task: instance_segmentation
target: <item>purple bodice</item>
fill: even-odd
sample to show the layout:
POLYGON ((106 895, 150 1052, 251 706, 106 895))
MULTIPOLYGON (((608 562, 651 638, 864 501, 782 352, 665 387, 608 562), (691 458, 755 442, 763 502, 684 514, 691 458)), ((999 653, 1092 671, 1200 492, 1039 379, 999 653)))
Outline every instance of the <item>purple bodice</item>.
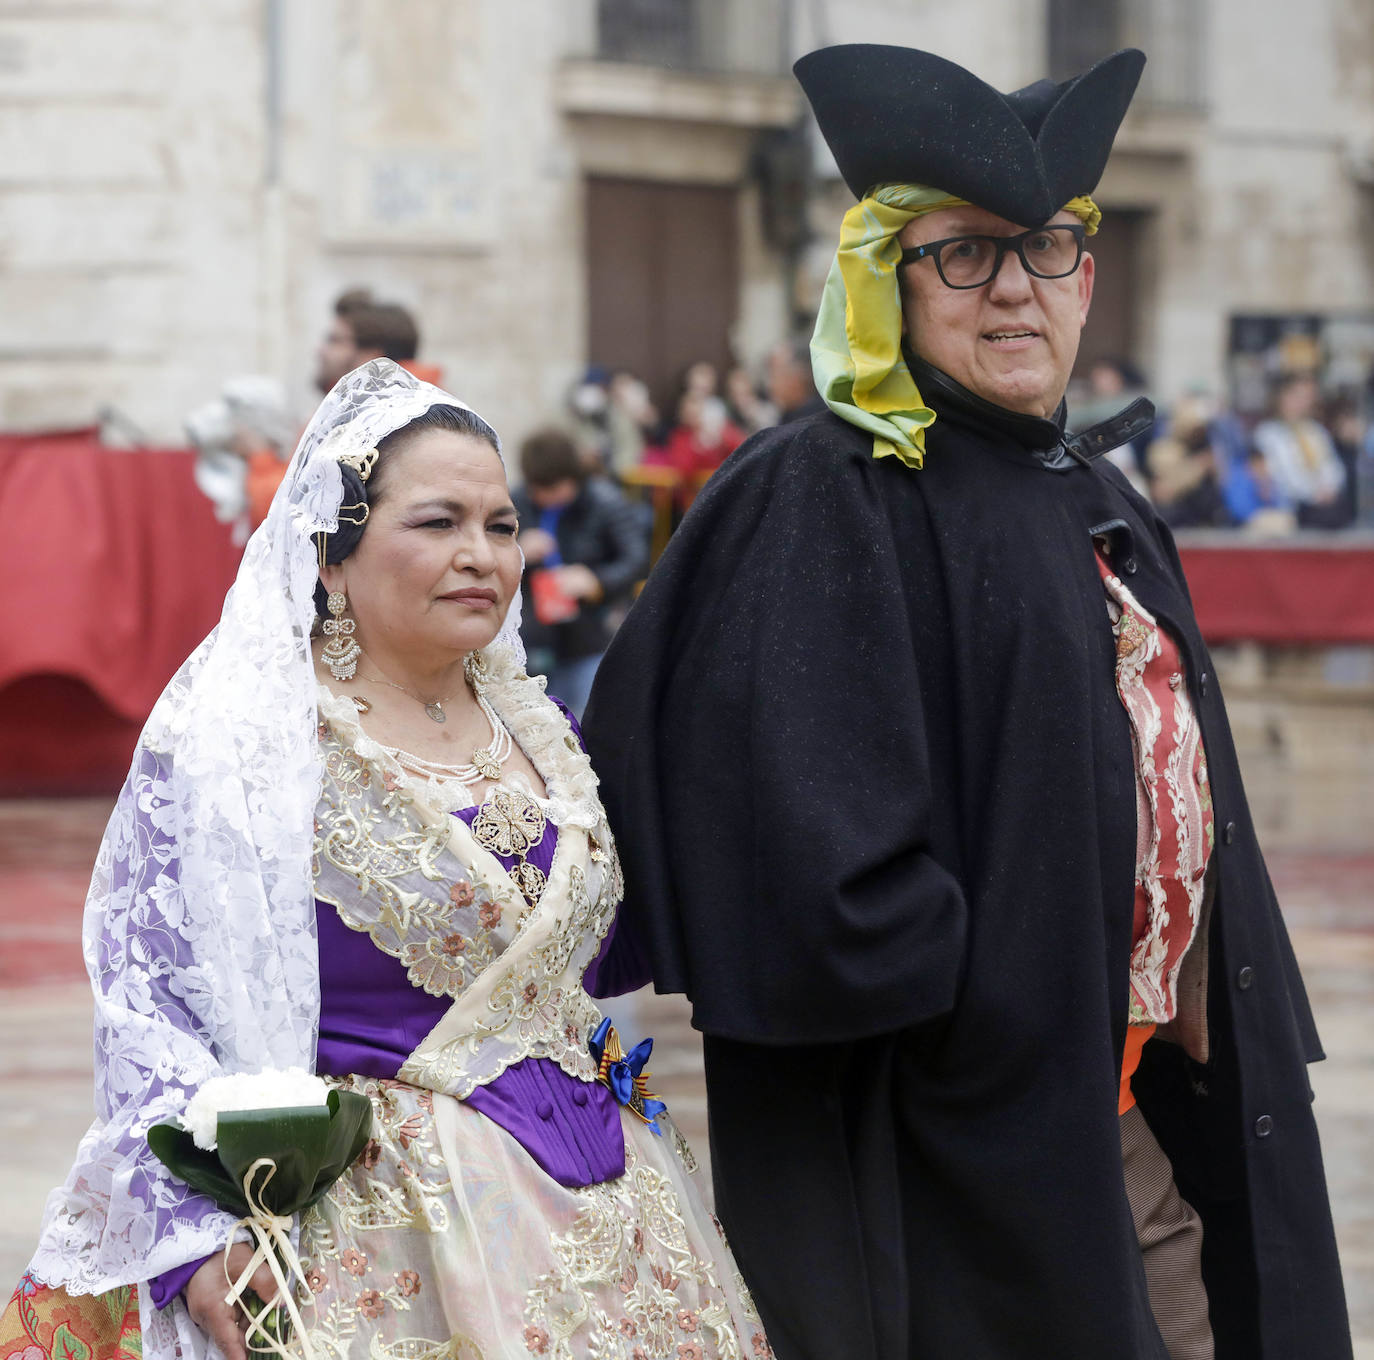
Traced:
MULTIPOLYGON (((403 963, 378 949, 366 934, 349 928, 332 906, 316 900, 321 1005, 316 1070, 321 1075, 395 1078, 404 1062, 448 1010, 452 998, 431 996, 412 983, 403 963)), ((549 1059, 525 1058, 467 1096, 464 1102, 508 1131, 550 1177, 564 1185, 579 1188, 624 1174, 625 1152, 619 1108, 607 1086, 575 1078, 549 1059)), ((584 986, 591 996, 612 996, 636 989, 651 980, 647 960, 618 918, 584 976, 584 986)), ((150 1295, 158 1308, 168 1306, 207 1257, 150 1280, 150 1295)), ((550 821, 541 840, 526 853, 528 861, 548 875, 557 843, 558 830, 550 821)), ((455 812, 470 825, 479 809, 455 812)), ((496 856, 508 871, 516 863, 514 857, 496 856)), ((204 1212, 214 1207, 206 1198, 204 1212)))
MULTIPOLYGON (((402 962, 378 950, 366 934, 349 928, 332 907, 316 901, 320 960, 321 1010, 316 1069, 319 1074, 395 1078, 404 1062, 448 1010, 452 998, 432 996, 413 985, 402 962)), ((616 1103, 605 1085, 584 1083, 548 1059, 532 1058, 521 1061, 467 1096, 467 1103, 507 1129, 550 1176, 565 1186, 584 1186, 624 1174, 624 1148, 616 1103)), ((590 995, 610 995, 642 985, 648 980, 647 970, 614 927, 585 974, 584 984, 590 995)), ((551 869, 558 829, 549 822, 542 838, 525 857, 546 876, 551 869)), ((479 811, 473 807, 454 813, 470 825, 479 811)), ((515 858, 497 855, 504 868, 513 868, 515 858)))

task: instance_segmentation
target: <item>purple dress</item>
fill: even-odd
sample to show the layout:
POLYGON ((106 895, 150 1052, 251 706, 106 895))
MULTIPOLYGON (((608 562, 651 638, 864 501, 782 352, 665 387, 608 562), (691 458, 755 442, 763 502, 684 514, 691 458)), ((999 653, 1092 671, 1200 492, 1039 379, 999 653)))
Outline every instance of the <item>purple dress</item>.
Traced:
MULTIPOLYGON (((347 926, 332 906, 316 900, 321 1002, 316 1067, 319 1075, 395 1078, 403 1064, 452 1004, 450 998, 430 996, 411 982, 403 963, 378 949, 367 935, 347 926)), ((625 1172, 625 1150, 619 1107, 607 1086, 582 1081, 546 1058, 525 1058, 470 1093, 465 1102, 509 1132, 548 1175, 564 1186, 581 1187, 616 1178, 625 1172)), ((594 997, 614 996, 637 989, 650 980, 647 958, 618 918, 584 976, 584 989, 594 997)), ((149 1282, 150 1296, 159 1309, 169 1305, 208 1256, 162 1274, 149 1282)), ((558 829, 549 821, 542 838, 524 858, 547 875, 557 844, 558 829)), ((475 807, 454 813, 471 825, 480 810, 475 807)), ((496 855, 508 871, 516 862, 515 857, 496 855)), ((580 741, 576 719, 559 703, 580 741)), ((207 1197, 203 1213, 215 1207, 207 1197)))

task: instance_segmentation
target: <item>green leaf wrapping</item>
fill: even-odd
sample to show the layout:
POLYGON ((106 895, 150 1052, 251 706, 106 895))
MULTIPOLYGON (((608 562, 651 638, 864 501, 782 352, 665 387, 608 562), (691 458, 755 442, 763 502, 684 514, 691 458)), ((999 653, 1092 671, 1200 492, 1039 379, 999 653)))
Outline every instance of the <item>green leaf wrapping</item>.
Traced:
POLYGON ((326 1106, 224 1112, 219 1116, 217 1131, 218 1155, 229 1175, 241 1185, 252 1164, 260 1158, 271 1158, 276 1164, 276 1172, 268 1182, 264 1171, 255 1176, 251 1187, 257 1200, 271 1213, 287 1217, 300 1211, 313 1189, 315 1177, 324 1160, 330 1116, 326 1106))
POLYGON ((231 1180, 215 1151, 205 1151, 196 1146, 190 1133, 174 1124, 158 1124, 150 1128, 147 1137, 149 1148, 168 1169, 195 1190, 212 1198, 223 1209, 241 1217, 249 1213, 241 1185, 231 1180))
POLYGON ((254 1162, 265 1157, 273 1160, 278 1170, 264 1189, 264 1172, 253 1179, 253 1193, 269 1212, 283 1216, 295 1215, 317 1202, 361 1153, 371 1133, 371 1107, 367 1098, 357 1093, 330 1090, 326 1105, 225 1112, 217 1121, 217 1150, 208 1152, 196 1147, 190 1134, 175 1124, 155 1124, 146 1136, 151 1151, 176 1175, 197 1191, 212 1197, 221 1208, 245 1218, 250 1212, 243 1189, 243 1177, 254 1162))
POLYGON ((356 1092, 342 1092, 332 1088, 327 1099, 330 1116, 325 1159, 318 1171, 310 1194, 302 1208, 312 1206, 325 1195, 335 1182, 361 1155, 371 1135, 372 1112, 368 1098, 356 1092))

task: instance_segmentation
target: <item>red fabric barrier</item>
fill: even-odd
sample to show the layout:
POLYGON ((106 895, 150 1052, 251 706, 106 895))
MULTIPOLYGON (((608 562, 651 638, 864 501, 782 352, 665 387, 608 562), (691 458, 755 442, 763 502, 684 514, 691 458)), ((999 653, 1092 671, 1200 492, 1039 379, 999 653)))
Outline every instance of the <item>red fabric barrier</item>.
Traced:
POLYGON ((193 457, 185 450, 114 450, 103 447, 94 428, 39 436, 0 436, 0 639, 0 795, 110 790, 122 782, 138 731, 169 678, 215 623, 241 554, 193 481, 193 457))
MULTIPOLYGON (((111 791, 122 782, 138 731, 167 680, 217 620, 241 553, 192 480, 193 457, 185 450, 111 450, 101 446, 96 429, 37 436, 0 436, 0 720, 0 796, 111 791)), ((1301 539, 1261 544, 1210 535, 1182 541, 1180 550, 1204 636, 1214 644, 1248 640, 1278 644, 1374 644, 1374 538, 1301 539)))
POLYGON ((1245 641, 1290 645, 1374 644, 1374 540, 1365 537, 1324 539, 1308 538, 1262 545, 1236 541, 1179 543, 1181 556, 1202 633, 1211 644, 1245 641))

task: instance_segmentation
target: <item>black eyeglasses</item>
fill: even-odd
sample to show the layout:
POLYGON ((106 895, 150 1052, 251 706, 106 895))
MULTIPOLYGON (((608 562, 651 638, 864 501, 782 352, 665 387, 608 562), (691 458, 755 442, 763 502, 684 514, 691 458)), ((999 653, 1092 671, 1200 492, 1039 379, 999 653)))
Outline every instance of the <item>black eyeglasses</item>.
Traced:
POLYGON ((1016 253, 1027 273, 1037 278, 1054 279, 1074 274, 1082 261, 1085 225, 1078 223, 1042 227, 1013 236, 969 235, 947 238, 903 250, 900 262, 903 266, 925 259, 933 259, 942 282, 952 289, 968 289, 984 286, 996 276, 1008 251, 1016 253))

